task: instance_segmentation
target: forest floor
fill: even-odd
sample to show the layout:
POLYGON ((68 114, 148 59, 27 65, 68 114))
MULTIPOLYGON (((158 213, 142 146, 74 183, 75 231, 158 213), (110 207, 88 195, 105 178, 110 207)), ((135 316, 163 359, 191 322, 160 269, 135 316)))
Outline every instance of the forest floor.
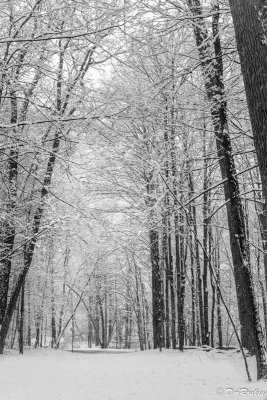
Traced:
MULTIPOLYGON (((237 399, 243 396, 254 399, 267 399, 267 382, 248 382, 242 359, 240 353, 230 351, 219 353, 214 350, 208 352, 196 349, 185 350, 183 354, 177 350, 165 350, 161 352, 153 350, 143 352, 93 349, 72 353, 68 351, 48 349, 33 349, 26 350, 23 356, 7 350, 5 355, 0 357, 0 400, 181 400, 212 400, 228 398, 237 399)), ((249 358, 249 367, 252 374, 255 369, 254 360, 249 358)))

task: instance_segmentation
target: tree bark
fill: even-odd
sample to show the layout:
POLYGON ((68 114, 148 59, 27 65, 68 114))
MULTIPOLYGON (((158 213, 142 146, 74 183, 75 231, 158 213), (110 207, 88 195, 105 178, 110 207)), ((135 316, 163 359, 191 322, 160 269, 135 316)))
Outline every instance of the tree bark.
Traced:
POLYGON ((210 196, 206 189, 210 186, 209 179, 209 173, 208 168, 206 143, 207 142, 205 121, 204 119, 203 136, 203 156, 204 160, 203 183, 203 193, 204 191, 203 200, 203 247, 204 251, 203 258, 203 289, 204 311, 204 326, 205 342, 202 344, 210 345, 209 341, 209 298, 208 281, 208 277, 209 251, 208 253, 209 235, 210 224, 209 215, 210 211, 209 198, 210 196))
POLYGON ((22 354, 23 354, 24 342, 24 312, 25 288, 25 281, 24 281, 21 289, 20 304, 20 311, 19 330, 19 353, 22 354))
POLYGON ((163 331, 163 309, 164 305, 163 300, 162 285, 160 268, 159 255, 159 241, 158 232, 154 229, 150 229, 149 235, 150 237, 150 251, 152 270, 152 297, 153 319, 153 339, 154 349, 163 347, 163 339, 162 335, 163 331))
MULTIPOLYGON (((218 289, 218 286, 219 288, 221 283, 220 270, 220 252, 219 245, 218 245, 216 250, 215 258, 216 272, 216 276, 217 286, 216 291, 217 297, 216 295, 217 301, 217 321, 218 341, 218 347, 221 349, 223 345, 222 323, 221 303, 221 298, 220 293, 218 289)), ((217 235, 217 241, 219 240, 218 233, 217 235)))
POLYGON ((27 330, 27 344, 30 348, 31 344, 31 303, 30 286, 28 281, 27 283, 27 325, 28 323, 27 330))
MULTIPOLYGON (((198 233, 197 222, 197 215, 195 202, 193 201, 190 205, 190 214, 193 226, 194 249, 195 253, 196 271, 196 291, 198 303, 198 309, 200 326, 201 342, 203 345, 205 342, 205 335, 204 318, 204 314, 202 284, 202 278, 200 258, 199 245, 198 233)), ((190 192, 190 196, 193 197, 194 193, 194 185, 193 176, 191 171, 189 171, 188 176, 189 186, 190 192)))
POLYGON ((53 261, 52 257, 48 259, 51 264, 51 346, 52 348, 56 347, 57 340, 56 335, 56 319, 55 300, 54 281, 54 268, 53 261))
MULTIPOLYGON (((17 187, 18 165, 18 160, 19 154, 18 149, 18 145, 15 141, 12 145, 8 158, 8 189, 7 198, 5 206, 6 212, 6 218, 1 229, 1 239, 0 270, 0 325, 2 325, 7 307, 8 299, 9 284, 12 262, 12 254, 15 238, 15 225, 14 216, 17 202, 17 187)), ((11 98, 11 113, 10 124, 16 124, 18 117, 18 113, 17 96, 15 90, 12 90, 10 94, 11 98)), ((12 134, 16 137, 16 128, 13 128, 12 134)))
POLYGON ((264 11, 264 1, 256 0, 229 0, 235 30, 237 47, 240 59, 241 67, 246 93, 255 146, 262 183, 265 202, 267 199, 267 139, 266 133, 267 127, 267 43, 266 38, 267 32, 266 27, 266 11, 264 11))

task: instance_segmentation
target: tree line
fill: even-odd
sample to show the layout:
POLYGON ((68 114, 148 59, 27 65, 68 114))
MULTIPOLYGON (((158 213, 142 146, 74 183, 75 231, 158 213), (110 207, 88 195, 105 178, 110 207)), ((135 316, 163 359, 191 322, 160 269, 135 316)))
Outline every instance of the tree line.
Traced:
POLYGON ((14 343, 18 330, 21 350, 24 342, 42 344, 43 336, 51 332, 51 346, 58 347, 63 336, 79 336, 104 347, 111 345, 130 347, 135 339, 141 348, 178 348, 183 351, 185 345, 223 347, 234 341, 256 356, 258 379, 267 377, 266 351, 267 323, 266 283, 267 275, 266 236, 266 109, 266 12, 264 2, 256 0, 212 0, 140 1, 62 2, 56 6, 46 0, 35 1, 4 2, 3 7, 1 49, 1 189, 0 353, 4 350, 5 343, 14 343))

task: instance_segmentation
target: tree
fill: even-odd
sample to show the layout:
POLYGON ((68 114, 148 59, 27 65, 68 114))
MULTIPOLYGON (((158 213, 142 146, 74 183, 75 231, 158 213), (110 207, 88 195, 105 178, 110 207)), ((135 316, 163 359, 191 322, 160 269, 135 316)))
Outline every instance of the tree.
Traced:
POLYGON ((4 153, 7 158, 2 186, 7 188, 2 199, 5 217, 1 227, 1 262, 0 274, 1 278, 0 297, 0 353, 2 353, 12 316, 23 284, 33 261, 38 237, 44 228, 43 220, 58 157, 64 140, 66 141, 73 128, 67 121, 85 119, 89 116, 79 116, 82 101, 86 102, 85 85, 85 75, 97 57, 99 64, 107 59, 103 51, 95 54, 100 43, 109 35, 117 21, 120 14, 111 1, 104 10, 93 2, 89 1, 82 5, 74 1, 70 7, 65 7, 64 0, 59 7, 52 7, 49 1, 38 0, 29 4, 22 0, 18 9, 7 6, 7 12, 9 16, 9 25, 5 27, 6 39, 2 40, 3 65, 1 79, 1 95, 3 115, 10 119, 4 130, 2 141, 4 153), (11 282, 11 272, 14 267, 14 246, 16 242, 19 246, 19 267, 11 282), (40 124, 46 128, 36 134, 35 126, 40 124), (93 27, 88 32, 88 22, 90 18, 98 23, 91 22, 93 27), (27 150, 32 157, 24 157, 27 150), (18 18, 13 18, 17 11, 19 14, 18 18), (28 118, 35 122, 24 122, 28 118), (88 44, 87 35, 92 37, 88 44), (53 37, 47 36, 47 31, 51 33, 53 37), (106 23, 107 14, 109 18, 106 23))
MULTIPOLYGON (((266 6, 264 1, 258 0, 246 0, 239 2, 236 0, 229 0, 235 30, 237 47, 240 59, 242 73, 245 89, 253 136, 261 178, 263 194, 265 201, 262 212, 260 216, 263 230, 264 249, 266 247, 267 235, 267 208, 266 204, 267 200, 267 160, 266 156, 267 146, 266 132, 267 126, 267 87, 266 80, 267 74, 266 70, 267 60, 267 31, 266 6)), ((267 286, 267 271, 265 262, 265 278, 267 286)))
POLYGON ((211 105, 211 113, 222 177, 224 180, 224 186, 229 228, 231 246, 234 268, 240 323, 241 321, 242 344, 250 350, 252 354, 256 354, 257 362, 258 379, 263 377, 267 377, 267 368, 260 319, 257 307, 253 286, 248 242, 247 242, 243 207, 242 205, 238 180, 236 176, 236 169, 232 151, 227 114, 227 106, 224 89, 223 65, 222 52, 218 27, 219 11, 219 2, 214 2, 212 27, 213 39, 213 44, 211 44, 203 16, 200 0, 188 0, 188 6, 194 18, 193 23, 194 31, 203 73, 205 86, 207 97, 211 105), (215 61, 213 63, 213 53, 215 57, 215 61), (214 45, 214 53, 211 46, 214 45))

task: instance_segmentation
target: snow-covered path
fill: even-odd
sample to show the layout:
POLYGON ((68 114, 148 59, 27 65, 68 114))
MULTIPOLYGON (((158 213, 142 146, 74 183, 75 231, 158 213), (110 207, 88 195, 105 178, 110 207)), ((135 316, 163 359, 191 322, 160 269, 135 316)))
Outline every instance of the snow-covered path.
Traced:
POLYGON ((192 350, 187 350, 183 353, 171 350, 138 352, 109 352, 74 353, 58 350, 44 349, 26 351, 23 356, 12 353, 0 357, 0 400, 141 400, 214 400, 222 398, 239 398, 243 395, 237 392, 229 396, 231 389, 238 390, 242 388, 248 388, 247 397, 254 398, 267 399, 267 383, 261 382, 248 383, 240 355, 221 354, 192 350), (221 389, 226 391, 222 396, 221 389))

